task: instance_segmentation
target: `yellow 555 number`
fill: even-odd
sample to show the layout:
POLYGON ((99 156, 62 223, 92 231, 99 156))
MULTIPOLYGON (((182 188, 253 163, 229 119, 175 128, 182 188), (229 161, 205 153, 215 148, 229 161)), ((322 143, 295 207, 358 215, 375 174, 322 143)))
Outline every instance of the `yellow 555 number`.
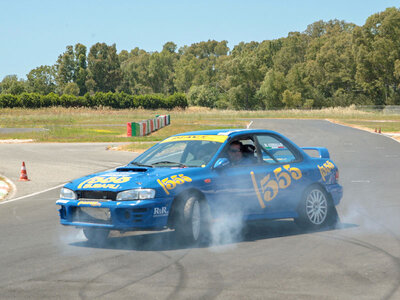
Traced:
POLYGON ((171 177, 167 177, 161 180, 159 179, 157 179, 157 181, 162 188, 163 188, 167 195, 169 195, 169 190, 170 190, 174 189, 177 185, 182 184, 186 182, 191 182, 192 180, 191 178, 182 174, 178 174, 180 175, 172 175, 171 177))
POLYGON ((253 184, 261 207, 265 209, 265 205, 262 200, 268 202, 274 199, 277 195, 280 189, 285 189, 289 187, 292 183, 292 179, 299 180, 302 176, 301 170, 295 167, 290 167, 290 165, 284 165, 283 167, 279 167, 274 170, 273 173, 275 176, 275 178, 271 178, 271 174, 268 174, 260 180, 262 195, 262 199, 260 193, 258 190, 258 186, 256 182, 254 172, 250 173, 252 177, 253 184))

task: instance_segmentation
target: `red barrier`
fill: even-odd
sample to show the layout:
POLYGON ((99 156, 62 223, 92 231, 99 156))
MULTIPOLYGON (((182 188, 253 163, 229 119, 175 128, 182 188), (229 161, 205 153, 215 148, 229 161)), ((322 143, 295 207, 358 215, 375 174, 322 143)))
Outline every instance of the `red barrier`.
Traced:
POLYGON ((132 136, 132 131, 131 122, 128 122, 127 125, 127 136, 130 137, 132 136))

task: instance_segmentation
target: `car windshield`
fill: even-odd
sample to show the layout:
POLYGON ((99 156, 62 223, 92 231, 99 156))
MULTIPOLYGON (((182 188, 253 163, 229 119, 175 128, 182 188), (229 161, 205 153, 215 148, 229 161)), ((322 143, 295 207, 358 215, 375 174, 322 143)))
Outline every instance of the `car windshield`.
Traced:
POLYGON ((138 164, 147 165, 155 167, 202 167, 207 165, 226 139, 226 136, 214 136, 211 135, 207 136, 175 136, 168 138, 149 149, 132 162, 134 164, 138 164))

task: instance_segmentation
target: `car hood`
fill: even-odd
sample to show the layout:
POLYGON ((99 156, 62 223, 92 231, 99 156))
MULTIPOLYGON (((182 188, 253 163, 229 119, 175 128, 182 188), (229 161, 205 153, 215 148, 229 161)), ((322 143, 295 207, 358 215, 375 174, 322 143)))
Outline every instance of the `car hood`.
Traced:
POLYGON ((185 171, 189 168, 155 168, 135 167, 129 166, 118 168, 116 170, 97 173, 76 179, 65 185, 65 187, 74 190, 120 191, 137 188, 153 188, 158 187, 157 180, 176 174, 185 174, 185 171))

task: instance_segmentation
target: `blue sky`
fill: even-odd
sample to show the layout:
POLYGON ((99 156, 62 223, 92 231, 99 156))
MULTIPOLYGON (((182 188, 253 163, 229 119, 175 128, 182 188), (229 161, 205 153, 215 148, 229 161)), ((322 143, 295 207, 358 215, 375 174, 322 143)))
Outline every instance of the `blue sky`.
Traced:
POLYGON ((148 51, 160 51, 165 42, 172 41, 181 46, 211 39, 219 40, 227 40, 230 48, 242 41, 247 42, 269 40, 287 36, 290 31, 304 31, 309 24, 319 20, 327 21, 335 18, 359 25, 363 25, 368 17, 389 7, 400 7, 399 1, 383 0, 338 0, 334 1, 314 0, 263 0, 230 1, 220 0, 187 1, 169 0, 150 0, 144 1, 126 0, 0 0, 0 81, 6 75, 15 74, 20 78, 26 79, 26 74, 32 69, 41 65, 53 65, 66 46, 81 43, 89 47, 98 42, 115 43, 118 51, 129 50, 138 47, 148 51))

